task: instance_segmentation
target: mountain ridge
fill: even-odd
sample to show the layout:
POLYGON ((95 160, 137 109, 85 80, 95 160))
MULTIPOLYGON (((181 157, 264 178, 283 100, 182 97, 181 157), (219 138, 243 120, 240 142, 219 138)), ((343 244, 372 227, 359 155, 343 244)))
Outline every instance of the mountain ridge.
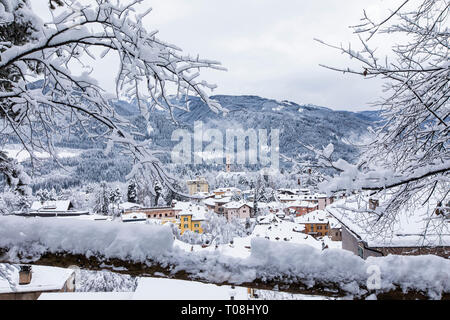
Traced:
MULTIPOLYGON (((319 148, 334 143, 336 156, 353 162, 358 156, 358 148, 350 142, 362 142, 369 133, 369 127, 376 127, 380 117, 378 111, 363 111, 359 112, 345 111, 312 105, 301 105, 287 100, 279 101, 252 95, 216 95, 212 97, 229 111, 224 115, 214 113, 199 97, 188 97, 190 112, 174 109, 174 116, 178 123, 173 122, 168 110, 155 110, 151 112, 148 124, 141 114, 136 103, 121 100, 111 101, 115 111, 134 125, 138 134, 136 140, 151 139, 150 148, 166 151, 161 160, 165 163, 171 163, 170 152, 178 142, 171 139, 173 131, 180 128, 193 132, 194 121, 202 121, 205 128, 216 128, 224 131, 230 128, 280 130, 280 154, 292 158, 300 154, 307 158, 312 156, 299 142, 319 148)), ((76 186, 83 183, 106 181, 126 181, 125 176, 131 168, 131 161, 119 153, 114 152, 108 156, 103 155, 101 148, 105 148, 102 141, 92 141, 80 135, 63 135, 55 137, 57 147, 85 150, 77 157, 61 160, 69 172, 62 172, 57 165, 52 165, 50 159, 47 166, 40 169, 39 178, 35 180, 34 190, 52 185, 61 185, 61 187, 76 186)), ((250 166, 241 170, 257 170, 258 166, 250 166)), ((290 165, 280 160, 280 166, 286 168, 290 165)), ((172 103, 183 104, 178 100, 172 98, 172 103)), ((209 167, 200 164, 199 169, 209 167)), ((195 168, 190 166, 190 171, 195 168)))

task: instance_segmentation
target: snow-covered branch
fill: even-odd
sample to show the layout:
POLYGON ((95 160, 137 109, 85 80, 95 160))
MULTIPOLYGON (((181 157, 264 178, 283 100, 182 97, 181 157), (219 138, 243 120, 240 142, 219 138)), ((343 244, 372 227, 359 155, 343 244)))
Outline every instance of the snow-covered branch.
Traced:
POLYGON ((97 1, 92 5, 82 5, 76 0, 50 1, 50 5, 64 5, 53 12, 53 21, 44 24, 31 10, 27 0, 13 0, 2 5, 4 14, 0 22, 0 106, 1 134, 5 136, 16 136, 30 155, 32 160, 36 160, 35 153, 40 150, 56 157, 52 138, 58 133, 85 135, 90 138, 99 138, 108 141, 108 150, 116 144, 133 157, 140 166, 133 171, 144 168, 146 178, 160 181, 163 185, 170 185, 171 179, 162 169, 154 153, 146 147, 146 143, 136 143, 130 133, 132 125, 116 113, 111 103, 111 98, 135 101, 139 106, 142 114, 148 122, 151 110, 157 106, 167 109, 172 114, 174 108, 185 108, 171 102, 168 96, 176 95, 180 100, 192 94, 201 97, 214 112, 224 111, 220 104, 210 99, 205 91, 216 87, 199 79, 199 71, 204 68, 223 70, 219 62, 181 54, 180 49, 157 38, 156 31, 147 30, 143 24, 143 19, 150 11, 140 15, 134 8, 143 1, 97 1), (118 60, 115 76, 116 91, 114 96, 105 93, 101 86, 90 75, 93 68, 86 66, 86 59, 102 60, 107 55, 116 56, 118 60), (84 70, 81 74, 74 74, 75 66, 84 70))
MULTIPOLYGON (((355 50, 354 46, 333 45, 318 41, 344 54, 360 63, 361 69, 334 67, 326 67, 336 71, 354 73, 367 78, 380 77, 386 80, 384 88, 386 93, 385 97, 375 105, 380 108, 382 120, 371 142, 361 148, 361 156, 357 163, 350 164, 343 160, 333 159, 323 150, 314 150, 319 162, 323 167, 332 168, 337 174, 329 178, 323 186, 326 191, 347 190, 351 192, 368 190, 370 195, 389 193, 389 203, 380 219, 388 216, 393 217, 402 208, 420 195, 427 195, 425 202, 434 197, 437 203, 448 204, 448 199, 450 162, 449 143, 450 89, 449 38, 448 20, 450 4, 447 0, 421 0, 416 7, 411 1, 405 1, 380 22, 375 22, 365 13, 361 24, 353 27, 362 48, 355 50), (393 45, 390 58, 378 56, 370 41, 376 36, 381 37, 392 34, 399 34, 401 41, 393 45)), ((416 206, 424 206, 423 201, 416 206)))
POLYGON ((29 182, 29 177, 24 170, 22 166, 15 160, 8 157, 6 153, 0 151, 0 173, 6 177, 6 181, 9 186, 14 190, 18 192, 23 195, 27 195, 31 192, 28 186, 29 182))

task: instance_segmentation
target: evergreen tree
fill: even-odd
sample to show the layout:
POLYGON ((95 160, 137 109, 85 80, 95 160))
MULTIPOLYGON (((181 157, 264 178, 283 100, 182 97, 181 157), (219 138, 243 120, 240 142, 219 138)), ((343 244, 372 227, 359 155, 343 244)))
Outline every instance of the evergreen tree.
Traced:
POLYGON ((106 183, 107 182, 101 182, 99 190, 97 192, 95 202, 94 212, 99 213, 105 215, 107 215, 109 211, 110 201, 110 191, 106 183))
POLYGON ((132 180, 128 186, 127 199, 127 201, 133 203, 137 203, 137 196, 136 183, 133 181, 132 180))
POLYGON ((39 200, 40 202, 44 202, 50 200, 50 194, 48 190, 44 188, 45 189, 40 189, 36 192, 36 196, 39 200))
POLYGON ((109 197, 109 201, 112 208, 112 213, 115 217, 116 216, 120 214, 119 208, 119 205, 122 199, 122 195, 120 190, 121 189, 117 188, 114 190, 110 191, 109 197))
POLYGON ((162 189, 157 181, 156 181, 154 189, 155 192, 154 205, 156 208, 158 205, 162 189))
POLYGON ((231 198, 232 201, 238 202, 242 200, 242 196, 241 195, 237 193, 233 193, 232 197, 231 198))

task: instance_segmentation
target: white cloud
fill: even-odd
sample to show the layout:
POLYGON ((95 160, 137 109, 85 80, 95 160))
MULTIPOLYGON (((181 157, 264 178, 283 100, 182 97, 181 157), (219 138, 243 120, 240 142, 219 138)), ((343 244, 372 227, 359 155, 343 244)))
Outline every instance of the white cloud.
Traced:
MULTIPOLYGON (((303 103, 310 103, 327 106, 332 108, 354 110, 368 109, 368 102, 375 100, 380 93, 380 81, 365 81, 357 77, 347 76, 320 68, 319 64, 346 66, 355 64, 337 52, 314 41, 314 37, 336 44, 351 42, 357 43, 357 39, 348 26, 358 24, 364 9, 378 20, 382 19, 387 13, 386 8, 393 7, 401 1, 365 0, 324 0, 320 1, 278 0, 232 0, 222 1, 200 0, 153 0, 144 2, 143 7, 151 6, 154 10, 146 19, 149 29, 161 31, 159 37, 182 48, 187 53, 221 61, 229 72, 209 71, 203 73, 205 79, 220 86, 213 94, 254 94, 266 97, 303 103)), ((108 90, 112 90, 111 69, 114 59, 110 59, 108 63, 102 63, 94 74, 103 82, 108 90)), ((31 0, 33 7, 41 15, 45 15, 41 0, 31 0)), ((387 45, 374 39, 374 44, 378 45, 381 52, 386 51, 387 45)))

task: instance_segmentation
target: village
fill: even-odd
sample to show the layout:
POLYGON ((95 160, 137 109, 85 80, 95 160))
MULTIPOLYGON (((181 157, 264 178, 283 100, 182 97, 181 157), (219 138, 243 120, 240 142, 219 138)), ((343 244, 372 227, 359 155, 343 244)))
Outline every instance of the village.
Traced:
MULTIPOLYGON (((201 244, 193 244, 177 240, 174 245, 188 252, 217 251, 225 255, 244 258, 250 255, 252 238, 261 237, 274 241, 280 241, 310 245, 321 250, 329 248, 342 248, 341 224, 325 211, 326 206, 332 203, 334 199, 318 194, 313 194, 307 189, 281 189, 277 191, 278 201, 266 203, 262 202, 256 203, 261 214, 256 216, 254 208, 255 204, 251 190, 243 191, 235 187, 221 188, 210 191, 208 183, 204 178, 200 177, 186 182, 187 191, 192 197, 191 201, 173 201, 171 206, 148 208, 136 203, 124 202, 118 205, 119 214, 113 217, 107 215, 93 214, 88 210, 75 210, 70 200, 35 201, 27 212, 15 212, 14 214, 25 219, 65 219, 69 224, 72 219, 90 221, 94 223, 111 223, 171 225, 179 230, 180 235, 191 233, 204 236, 201 244), (235 237, 228 243, 224 244, 216 241, 215 235, 206 233, 204 229, 208 214, 224 218, 225 223, 254 224, 253 232, 244 237, 235 237), (232 201, 239 196, 242 200, 232 201)), ((18 272, 18 288, 13 290, 6 281, 0 282, 0 299, 35 299, 40 298, 58 298, 54 292, 72 292, 71 297, 75 297, 75 274, 72 270, 24 264, 18 272)), ((199 291, 206 293, 211 286, 220 291, 214 295, 221 297, 220 292, 224 290, 227 298, 229 289, 212 285, 183 283, 187 281, 178 280, 183 288, 194 286, 206 287, 199 291)), ((114 297, 119 299, 139 296, 141 289, 134 293, 92 295, 92 298, 105 298, 114 297)), ((253 290, 237 287, 238 298, 259 296, 253 290)), ((153 279, 152 281, 159 284, 164 279, 153 279)), ((170 285, 177 286, 177 281, 173 280, 170 285)), ((89 294, 84 293, 83 298, 90 298, 89 294)), ((176 290, 182 298, 180 290, 176 290)), ((146 298, 153 298, 142 294, 146 298)))
MULTIPOLYGON (((366 3, 329 1, 227 1, 223 2, 197 1, 189 5, 179 1, 170 2, 133 0, 0 0, 0 300, 416 300, 423 299, 450 300, 450 252, 449 53, 449 0, 430 0, 366 3)), ((217 316, 216 309, 190 303, 181 308, 165 308, 179 316, 217 316)), ((309 309, 316 316, 321 309, 293 307, 295 312, 309 309)))
MULTIPOLYGON (((81 220, 93 223, 116 223, 169 226, 174 233, 174 246, 188 253, 213 252, 229 257, 248 258, 251 254, 252 239, 261 238, 271 241, 307 245, 319 250, 346 250, 363 259, 373 256, 433 254, 448 258, 450 253, 450 246, 422 246, 419 241, 419 233, 424 223, 407 224, 407 229, 396 233, 390 238, 378 238, 366 230, 360 219, 364 214, 361 208, 368 214, 376 210, 380 203, 379 198, 362 197, 368 201, 357 205, 357 219, 352 220, 351 205, 356 206, 351 196, 343 194, 330 196, 313 192, 310 188, 302 187, 299 178, 299 188, 281 188, 276 191, 273 201, 265 202, 255 201, 255 190, 241 190, 235 187, 221 187, 210 191, 208 182, 203 176, 186 181, 186 191, 190 198, 184 201, 173 200, 170 206, 146 207, 140 204, 126 201, 113 206, 114 215, 103 215, 86 210, 74 209, 71 200, 35 201, 26 212, 16 212, 12 214, 27 219, 65 219, 69 224, 73 220, 81 220), (227 229, 229 225, 238 226, 248 233, 239 235, 227 229)), ((190 297, 190 286, 198 287, 200 294, 198 299, 207 299, 214 296, 229 300, 231 293, 231 299, 255 299, 259 296, 271 297, 271 291, 264 292, 248 288, 220 286, 187 281, 152 278, 140 278, 136 292, 116 293, 84 293, 76 292, 76 278, 74 270, 32 265, 21 265, 15 275, 18 286, 14 288, 4 280, 0 284, 0 299, 163 299, 164 294, 155 296, 149 288, 153 285, 160 286, 161 282, 168 281, 167 287, 174 288, 165 293, 168 298, 174 298, 173 293, 176 291, 180 299, 190 297)), ((445 209, 435 213, 448 214, 445 209)), ((229 165, 226 173, 231 174, 229 165)))

